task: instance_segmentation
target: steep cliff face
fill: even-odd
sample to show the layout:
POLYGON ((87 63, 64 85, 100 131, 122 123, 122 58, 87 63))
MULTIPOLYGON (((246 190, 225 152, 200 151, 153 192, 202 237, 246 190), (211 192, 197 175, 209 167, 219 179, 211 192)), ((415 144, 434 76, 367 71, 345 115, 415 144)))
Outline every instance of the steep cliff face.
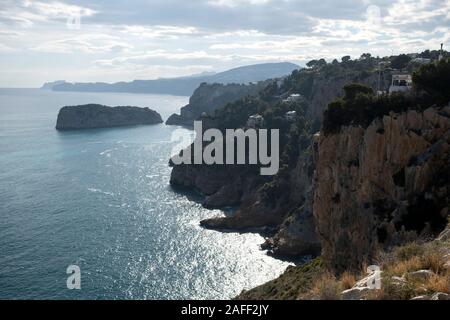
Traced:
POLYGON ((240 168, 236 166, 219 166, 197 165, 182 165, 173 166, 170 182, 172 186, 186 188, 190 188, 198 191, 205 196, 204 206, 211 208, 219 207, 234 206, 240 204, 243 200, 247 198, 254 188, 260 183, 259 176, 255 175, 254 170, 250 167, 244 168, 240 168))
POLYGON ((301 93, 307 98, 310 103, 310 108, 308 108, 307 116, 316 126, 317 131, 318 129, 323 117, 323 112, 328 104, 337 97, 341 97, 343 92, 342 89, 344 85, 354 82, 364 84, 374 89, 374 91, 381 90, 387 91, 390 83, 391 76, 391 72, 387 71, 379 72, 365 72, 348 69, 340 69, 331 75, 323 71, 311 71, 311 74, 308 85, 301 89, 301 93))
POLYGON ((148 108, 143 108, 126 106, 120 107, 111 107, 95 104, 87 104, 89 105, 67 106, 60 109, 57 120, 56 129, 61 130, 83 129, 112 127, 134 125, 155 124, 163 122, 160 115, 155 111, 148 108))
POLYGON ((224 217, 217 217, 201 221, 202 226, 215 229, 231 229, 235 230, 260 229, 268 231, 272 234, 263 246, 272 254, 279 257, 288 258, 311 254, 316 255, 320 253, 320 242, 315 233, 315 224, 312 212, 312 185, 313 165, 311 155, 303 154, 294 165, 292 169, 280 174, 276 180, 276 187, 267 192, 265 183, 269 181, 267 177, 258 175, 258 169, 251 166, 220 166, 188 165, 174 166, 170 181, 172 185, 190 188, 194 187, 205 196, 204 205, 209 208, 235 206, 236 210, 233 215, 224 217), (268 193, 272 195, 270 199, 266 198, 268 193))
POLYGON ((245 96, 252 96, 257 95, 259 91, 267 85, 267 82, 260 82, 257 84, 250 84, 246 85, 242 84, 228 84, 226 85, 217 83, 213 84, 202 83, 194 92, 189 101, 189 104, 181 108, 180 115, 176 114, 171 115, 165 123, 169 125, 181 125, 192 126, 194 120, 197 120, 204 112, 210 115, 214 115, 214 111, 245 96))
POLYGON ((312 108, 308 109, 308 116, 315 122, 322 122, 323 112, 328 104, 337 97, 341 97, 343 92, 343 86, 350 83, 358 83, 366 85, 372 88, 375 92, 378 90, 387 91, 389 87, 391 78, 391 72, 386 71, 381 73, 372 73, 368 74, 361 72, 353 72, 343 73, 339 76, 335 77, 327 77, 323 75, 320 75, 314 79, 313 89, 311 97, 311 102, 312 108))
MULTIPOLYGON (((320 253, 320 243, 315 231, 315 223, 312 211, 312 201, 313 197, 312 184, 314 168, 311 155, 304 154, 303 150, 294 163, 290 164, 285 174, 278 174, 276 178, 261 178, 257 172, 243 166, 218 166, 188 165, 174 166, 171 176, 171 185, 196 189, 205 195, 204 206, 211 207, 237 206, 233 215, 205 220, 201 224, 206 227, 220 229, 229 229, 268 228, 273 232, 263 246, 276 256, 290 257, 320 253), (265 185, 275 179, 271 184, 274 188, 267 190, 265 185), (271 199, 267 199, 268 193, 271 199)), ((304 70, 296 72, 281 82, 271 82, 259 95, 259 101, 268 105, 263 108, 268 109, 293 93, 300 93, 308 105, 305 117, 308 123, 321 123, 323 111, 329 102, 337 96, 342 95, 342 85, 354 81, 366 83, 377 89, 379 74, 337 67, 339 69, 328 72, 321 70, 304 70)), ((220 107, 213 117, 203 121, 204 127, 233 128, 244 126, 250 114, 261 113, 262 107, 242 99, 234 102, 235 108, 220 107)), ((381 75, 381 89, 387 85, 387 75, 381 75)), ((193 98, 191 102, 201 101, 200 96, 193 98)))
POLYGON ((320 241, 316 234, 316 227, 312 209, 313 199, 313 188, 312 181, 314 169, 314 165, 311 156, 303 154, 299 158, 295 167, 289 175, 289 185, 285 190, 290 195, 288 199, 279 198, 279 203, 283 219, 273 236, 268 238, 263 246, 276 256, 288 258, 303 255, 319 255, 321 248, 320 241))
POLYGON ((411 110, 399 114, 391 113, 375 120, 366 128, 358 126, 343 126, 337 134, 321 135, 316 138, 313 210, 317 225, 317 231, 321 241, 323 258, 330 268, 338 273, 348 269, 357 269, 366 261, 371 261, 378 249, 402 242, 420 235, 431 235, 442 230, 446 223, 449 210, 450 184, 450 107, 437 108, 433 107, 421 112, 411 110))

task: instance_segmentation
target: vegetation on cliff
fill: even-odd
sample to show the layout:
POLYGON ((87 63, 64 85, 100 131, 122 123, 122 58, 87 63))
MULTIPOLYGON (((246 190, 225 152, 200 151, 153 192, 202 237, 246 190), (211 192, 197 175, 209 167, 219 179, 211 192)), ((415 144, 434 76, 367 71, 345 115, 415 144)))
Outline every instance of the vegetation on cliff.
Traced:
POLYGON ((450 99, 450 58, 445 58, 436 63, 432 63, 424 65, 414 72, 412 78, 416 89, 426 95, 431 102, 438 105, 445 105, 449 103, 450 99))
MULTIPOLYGON (((301 270, 311 270, 309 264, 291 268, 278 278, 259 287, 242 293, 238 298, 249 299, 401 299, 434 300, 450 299, 450 228, 444 229, 449 215, 450 123, 448 72, 449 58, 420 67, 414 73, 414 90, 410 93, 375 96, 373 88, 355 83, 344 86, 344 96, 330 104, 324 115, 323 131, 317 137, 313 146, 315 171, 313 212, 318 234, 322 243, 321 268, 314 269, 313 275, 301 270), (381 269, 381 286, 375 290, 368 285, 374 279, 375 273, 366 275, 366 266, 373 263, 381 269)), ((278 190, 278 184, 272 182, 267 194, 278 190)))
MULTIPOLYGON (((220 229, 230 229, 267 228, 276 229, 290 213, 294 213, 303 203, 303 198, 294 196, 294 191, 305 188, 299 184, 307 183, 310 179, 301 179, 297 176, 290 174, 297 166, 299 156, 303 154, 307 157, 311 154, 308 150, 312 131, 306 113, 308 106, 308 101, 303 98, 296 101, 284 101, 290 94, 297 93, 293 87, 285 85, 284 89, 279 89, 278 85, 279 81, 274 81, 257 96, 251 96, 245 97, 216 110, 212 115, 202 117, 204 129, 212 127, 222 130, 228 129, 245 128, 250 115, 260 114, 265 120, 260 128, 279 129, 280 137, 280 170, 276 176, 259 176, 258 165, 184 165, 174 166, 171 177, 172 186, 194 187, 206 196, 204 205, 208 207, 238 206, 236 213, 232 216, 209 219, 201 222, 203 226, 220 229), (295 111, 295 116, 289 119, 285 114, 295 111)), ((311 247, 307 245, 309 253, 311 247)))
POLYGON ((266 283, 250 290, 244 291, 235 298, 238 300, 293 300, 298 299, 300 295, 308 293, 312 288, 315 282, 326 270, 320 258, 315 259, 302 265, 288 267, 284 273, 280 277, 266 283))
MULTIPOLYGON (((205 204, 212 207, 233 205, 237 207, 234 214, 202 221, 203 226, 221 229, 270 228, 271 233, 263 247, 278 256, 291 257, 319 252, 320 246, 325 247, 329 254, 322 257, 325 268, 330 275, 345 274, 345 270, 359 270, 364 262, 373 261, 378 249, 389 251, 392 246, 426 234, 434 234, 443 227, 438 215, 447 215, 448 200, 444 194, 448 184, 445 180, 447 142, 444 136, 447 128, 447 113, 439 103, 446 99, 448 85, 436 85, 436 79, 447 80, 448 59, 421 67, 414 74, 414 90, 411 94, 374 95, 378 89, 386 90, 394 71, 389 68, 406 59, 394 57, 380 58, 365 54, 354 60, 347 57, 328 63, 321 60, 309 62, 308 68, 295 71, 282 81, 272 81, 257 96, 242 98, 219 109, 204 119, 204 128, 213 127, 223 130, 245 127, 249 116, 258 114, 264 117, 264 128, 280 128, 281 156, 280 170, 276 176, 262 178, 248 166, 218 165, 188 165, 174 166, 170 183, 198 189, 206 195, 205 204), (328 136, 335 137, 327 142, 329 149, 321 152, 329 157, 320 171, 324 178, 324 195, 312 202, 318 185, 313 182, 313 174, 317 167, 320 144, 328 136), (332 210, 323 209, 331 215, 317 219, 315 204, 320 203, 341 208, 335 216, 332 210), (287 121, 286 112, 296 110, 295 121, 287 121), (320 126, 323 110, 329 104, 324 114, 321 135, 313 135, 320 126), (343 232, 324 240, 323 234, 335 232, 337 228, 343 232), (302 98, 292 104, 288 98, 294 93, 302 98), (342 127, 349 128, 341 137, 339 133, 342 127), (361 193, 361 197, 351 196, 355 190, 361 193), (425 219, 419 212, 423 210, 429 214, 425 219), (366 181, 368 185, 358 185, 357 181, 366 181), (322 240, 317 239, 316 227, 322 240), (352 237, 356 231, 362 235, 352 237), (384 120, 382 116, 392 114, 384 120), (335 257, 338 261, 334 268, 335 257)), ((400 66, 406 70, 418 67, 417 62, 410 59, 400 66)))
POLYGON ((435 63, 423 65, 413 73, 413 79, 414 91, 408 93, 384 94, 380 96, 375 95, 373 89, 364 85, 356 83, 345 85, 343 89, 345 93, 343 98, 332 101, 328 106, 324 113, 323 124, 323 130, 325 134, 334 133, 338 132, 341 126, 350 125, 360 125, 364 127, 371 123, 374 119, 393 112, 402 112, 408 110, 415 110, 422 111, 434 105, 446 105, 450 100, 450 88, 448 84, 450 81, 450 57, 435 63))
POLYGON ((203 83, 195 90, 189 101, 189 104, 181 108, 180 114, 172 114, 165 123, 168 125, 178 125, 191 126, 193 125, 193 121, 199 119, 203 114, 213 115, 216 110, 245 97, 256 96, 267 85, 267 81, 261 81, 257 83, 245 84, 228 84, 212 83, 214 84, 203 83))
POLYGON ((241 300, 291 300, 298 299, 331 300, 351 299, 400 300, 412 299, 421 300, 431 300, 450 299, 450 241, 449 237, 450 229, 446 229, 436 241, 419 241, 406 243, 387 251, 380 251, 375 262, 380 268, 380 288, 367 288, 367 282, 371 279, 367 275, 366 264, 359 271, 345 272, 338 276, 330 272, 326 267, 321 258, 317 258, 303 264, 289 267, 280 277, 252 289, 243 292, 235 298, 241 300))

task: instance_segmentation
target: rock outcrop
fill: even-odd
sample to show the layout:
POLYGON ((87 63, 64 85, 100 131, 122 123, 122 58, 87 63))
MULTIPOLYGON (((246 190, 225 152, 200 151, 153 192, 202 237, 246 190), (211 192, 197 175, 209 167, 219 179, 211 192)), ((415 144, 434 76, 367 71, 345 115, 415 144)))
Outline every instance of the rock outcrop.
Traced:
POLYGON ((320 242, 315 233, 315 225, 312 210, 312 160, 310 156, 306 155, 299 158, 295 167, 291 173, 278 178, 282 191, 277 197, 270 201, 265 198, 264 183, 267 178, 260 176, 255 169, 250 166, 224 166, 184 165, 174 166, 170 181, 173 186, 193 188, 205 196, 203 206, 211 208, 235 206, 236 210, 233 215, 212 218, 201 221, 203 227, 215 229, 235 230, 258 229, 272 233, 263 246, 272 255, 285 258, 293 258, 300 255, 316 255, 320 253, 320 242))
MULTIPOLYGON (((404 102, 413 100, 391 98, 387 95, 378 96, 367 93, 367 101, 375 101, 384 108, 373 110, 373 117, 361 112, 363 126, 353 124, 343 125, 337 134, 317 136, 314 162, 306 156, 307 148, 303 143, 288 141, 289 134, 285 134, 282 140, 289 146, 285 149, 299 151, 279 166, 286 168, 286 172, 267 179, 260 177, 247 166, 224 166, 188 165, 174 166, 171 177, 171 184, 199 190, 205 197, 204 205, 208 207, 237 206, 234 214, 202 221, 202 225, 209 228, 230 229, 266 228, 272 232, 263 247, 276 255, 293 256, 317 251, 322 244, 326 263, 336 271, 359 267, 365 261, 370 261, 378 247, 386 247, 420 235, 432 234, 440 229, 448 213, 448 108, 431 108, 425 111, 414 111, 420 104, 410 105, 404 102), (410 110, 401 114, 395 114, 390 110, 410 110), (312 177, 316 169, 314 185, 312 177)), ((295 71, 285 79, 270 82, 256 97, 244 98, 209 112, 205 108, 214 104, 208 102, 200 108, 194 107, 197 103, 193 96, 190 104, 178 115, 171 117, 170 123, 188 124, 198 117, 206 119, 220 130, 245 127, 250 116, 257 114, 264 117, 264 122, 272 121, 268 128, 301 130, 308 143, 313 132, 319 130, 324 110, 331 100, 343 95, 342 86, 353 82, 369 85, 374 91, 387 89, 392 71, 374 71, 384 60, 367 57, 354 61, 344 61, 295 71), (280 119, 285 112, 286 102, 293 94, 302 96, 302 117, 305 122, 295 129, 280 119), (202 112, 211 113, 204 118, 202 112)), ((199 92, 199 104, 207 100, 199 92)))
MULTIPOLYGON (((292 257, 308 254, 319 254, 321 245, 315 232, 315 223, 312 211, 313 192, 312 187, 313 173, 314 169, 311 156, 301 155, 289 169, 289 173, 277 180, 283 190, 268 203, 264 198, 264 191, 261 187, 266 181, 244 166, 218 166, 188 165, 174 166, 170 180, 172 185, 195 189, 205 195, 204 206, 209 207, 222 207, 233 206, 238 207, 234 214, 205 220, 201 222, 202 226, 217 229, 248 229, 259 228, 270 229, 273 233, 262 247, 277 256, 292 257)), ((304 102, 308 105, 306 117, 310 123, 321 121, 321 115, 329 101, 341 94, 343 84, 353 81, 362 81, 375 87, 379 74, 371 73, 365 75, 359 71, 341 68, 336 75, 331 75, 315 70, 304 70, 295 72, 284 81, 271 82, 266 88, 259 93, 259 99, 271 104, 281 101, 293 93, 299 93, 305 98, 304 102), (310 87, 298 84, 311 83, 310 87)), ((236 122, 234 118, 247 119, 249 115, 259 112, 254 103, 247 103, 241 98, 240 105, 235 108, 218 108, 215 117, 203 118, 203 127, 234 128, 245 123, 236 122), (205 125, 205 120, 216 123, 205 125), (249 113, 245 114, 246 109, 249 113)), ((204 96, 212 86, 205 85, 198 89, 198 96, 191 98, 191 103, 182 109, 181 115, 174 115, 165 123, 188 125, 205 110, 207 105, 213 105, 204 96)))
POLYGON ((445 226, 449 210, 450 178, 450 107, 433 107, 421 112, 411 110, 399 114, 391 113, 375 120, 366 128, 359 126, 343 126, 337 134, 322 135, 317 138, 315 157, 316 168, 314 180, 314 199, 313 210, 316 221, 318 234, 321 240, 323 257, 328 266, 337 273, 350 269, 359 269, 361 264, 372 259, 378 249, 403 242, 419 235, 431 235, 441 231, 445 226))
POLYGON ((163 122, 161 116, 155 111, 148 108, 144 108, 125 106, 111 107, 95 104, 86 104, 88 105, 71 106, 67 106, 60 109, 57 120, 56 129, 61 130, 84 129, 113 127, 135 125, 157 124, 163 122))
MULTIPOLYGON (((171 176, 171 185, 197 189, 205 196, 204 205, 208 207, 220 207, 233 206, 237 207, 235 214, 205 220, 200 223, 205 227, 219 229, 251 229, 258 228, 271 231, 273 236, 268 237, 263 247, 276 256, 293 258, 307 254, 320 254, 320 243, 315 231, 315 223, 312 211, 313 191, 312 183, 314 168, 311 156, 302 155, 289 166, 288 173, 277 179, 276 183, 281 192, 265 191, 262 186, 268 182, 244 166, 196 166, 190 165, 174 166, 171 176), (265 193, 271 193, 273 199, 267 201, 265 193)), ((337 70, 306 70, 296 71, 284 80, 270 82, 263 90, 259 90, 258 98, 268 104, 276 104, 292 94, 301 94, 307 107, 305 118, 313 125, 321 122, 323 111, 329 102, 337 96, 342 95, 342 86, 347 83, 357 81, 368 84, 375 88, 380 77, 378 73, 363 72, 336 65, 337 70)), ((240 104, 233 108, 215 108, 219 105, 209 101, 216 96, 211 90, 211 86, 205 85, 194 94, 189 105, 183 108, 180 115, 173 115, 166 123, 188 125, 204 111, 211 106, 216 110, 213 117, 202 118, 205 128, 205 118, 210 122, 215 122, 212 126, 222 129, 243 126, 242 122, 235 119, 247 119, 249 115, 260 112, 256 103, 248 103, 243 99, 239 100, 240 104), (205 96, 207 92, 210 97, 205 96)), ((381 77, 380 87, 384 88, 387 84, 388 73, 381 77)), ((224 85, 217 89, 224 90, 224 85)))
POLYGON ((251 170, 245 171, 239 169, 235 166, 218 166, 196 165, 181 165, 173 166, 170 182, 172 186, 193 189, 199 192, 205 196, 204 205, 211 208, 219 207, 234 206, 240 204, 243 198, 247 197, 253 184, 250 180, 244 178, 251 174, 251 170), (242 180, 247 180, 246 185, 242 184, 242 180))
POLYGON ((366 85, 374 89, 374 91, 379 90, 387 91, 389 87, 391 77, 391 73, 387 71, 380 74, 376 73, 354 72, 356 71, 347 70, 342 72, 337 76, 330 77, 324 74, 320 73, 313 77, 311 93, 309 98, 311 106, 308 110, 308 117, 315 123, 322 123, 323 113, 329 103, 337 97, 341 97, 343 92, 342 89, 344 85, 351 83, 358 83, 366 85))
MULTIPOLYGON (((303 155, 299 157, 296 165, 291 174, 289 174, 288 186, 285 190, 289 195, 288 199, 279 198, 278 205, 280 209, 275 216, 282 216, 283 220, 272 237, 268 238, 262 248, 269 249, 270 253, 276 256, 286 258, 294 258, 300 255, 311 255, 315 256, 320 254, 321 248, 320 241, 316 234, 316 227, 312 209, 313 191, 312 179, 314 171, 312 157, 309 155, 303 155)), ((259 211, 255 210, 254 214, 259 211)))

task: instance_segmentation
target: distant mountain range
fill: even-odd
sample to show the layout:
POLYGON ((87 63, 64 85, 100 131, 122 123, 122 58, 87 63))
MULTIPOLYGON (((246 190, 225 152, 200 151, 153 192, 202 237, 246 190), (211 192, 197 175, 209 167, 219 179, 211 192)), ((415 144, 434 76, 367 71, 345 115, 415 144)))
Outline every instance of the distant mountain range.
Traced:
POLYGON ((227 84, 234 83, 243 84, 261 81, 272 78, 277 78, 285 76, 289 74, 300 66, 287 62, 281 63, 265 63, 239 67, 215 74, 207 73, 185 77, 171 78, 164 78, 153 80, 135 80, 131 82, 103 83, 105 82, 87 83, 71 83, 61 80, 46 83, 40 88, 58 91, 99 92, 120 92, 182 95, 191 96, 195 89, 202 83, 218 83, 227 84))

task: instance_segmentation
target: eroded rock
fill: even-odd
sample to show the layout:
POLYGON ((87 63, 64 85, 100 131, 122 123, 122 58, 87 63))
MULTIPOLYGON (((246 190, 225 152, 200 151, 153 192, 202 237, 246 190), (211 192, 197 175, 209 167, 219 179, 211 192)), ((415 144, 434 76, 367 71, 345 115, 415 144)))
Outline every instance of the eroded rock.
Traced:
POLYGON ((436 292, 438 293, 433 294, 431 298, 431 300, 450 300, 450 294, 440 292, 436 292))
POLYGON ((370 261, 378 248, 400 243, 414 235, 418 235, 428 227, 427 232, 441 231, 446 223, 446 217, 442 216, 443 209, 448 207, 450 160, 450 107, 443 108, 430 108, 422 112, 412 110, 399 114, 392 113, 381 118, 376 119, 365 129, 358 126, 343 126, 338 134, 319 135, 315 155, 316 168, 313 211, 316 219, 318 234, 321 240, 325 262, 338 273, 348 269, 359 269, 364 261, 370 261))
POLYGON ((406 277, 410 280, 416 281, 417 280, 422 280, 422 281, 427 279, 434 275, 434 273, 430 270, 419 270, 417 271, 411 272, 406 275, 406 277))
POLYGON ((343 291, 341 295, 343 300, 360 300, 364 299, 368 296, 371 291, 372 290, 367 287, 357 287, 353 288, 343 291))
POLYGON ((432 298, 428 295, 421 295, 419 296, 417 296, 410 299, 412 300, 429 300, 432 298))

